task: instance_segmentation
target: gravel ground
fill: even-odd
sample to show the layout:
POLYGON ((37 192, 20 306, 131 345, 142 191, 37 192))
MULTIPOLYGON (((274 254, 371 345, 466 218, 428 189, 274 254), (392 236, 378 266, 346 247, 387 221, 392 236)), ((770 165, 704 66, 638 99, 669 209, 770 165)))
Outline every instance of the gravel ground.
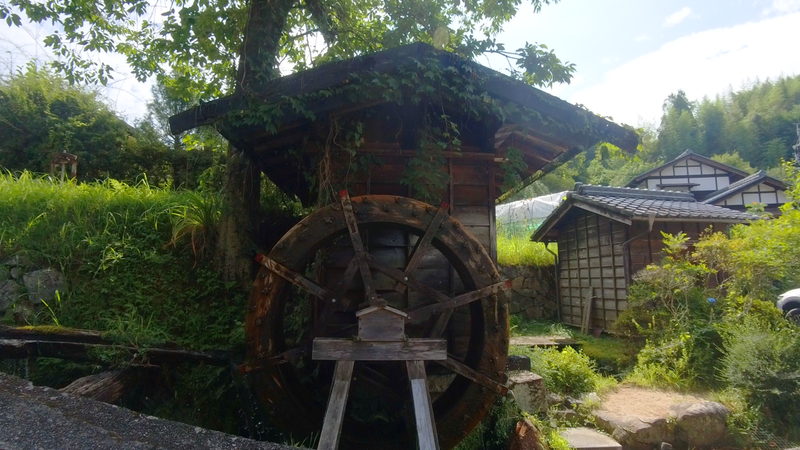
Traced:
POLYGON ((34 386, 29 382, 0 372, 0 450, 78 449, 83 450, 108 449, 218 449, 290 450, 290 447, 271 443, 255 441, 201 428, 144 415, 112 405, 61 393, 50 388, 34 386))

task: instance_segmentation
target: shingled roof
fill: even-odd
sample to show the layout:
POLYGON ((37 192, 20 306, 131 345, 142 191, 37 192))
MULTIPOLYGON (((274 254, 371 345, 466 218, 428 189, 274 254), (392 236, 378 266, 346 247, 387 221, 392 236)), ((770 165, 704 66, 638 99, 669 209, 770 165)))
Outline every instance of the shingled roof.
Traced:
POLYGON ((750 187, 757 185, 762 182, 771 186, 779 190, 785 190, 789 187, 783 182, 775 178, 768 176, 765 171, 761 170, 761 171, 733 183, 713 193, 707 198, 703 200, 703 203, 708 203, 712 204, 723 200, 750 187))
POLYGON ((699 202, 689 192, 655 191, 640 189, 585 185, 577 183, 573 191, 568 192, 560 205, 556 208, 530 238, 534 241, 542 241, 564 216, 573 208, 580 208, 629 225, 634 221, 647 221, 653 219, 657 222, 662 221, 737 223, 741 223, 762 218, 757 215, 699 202))

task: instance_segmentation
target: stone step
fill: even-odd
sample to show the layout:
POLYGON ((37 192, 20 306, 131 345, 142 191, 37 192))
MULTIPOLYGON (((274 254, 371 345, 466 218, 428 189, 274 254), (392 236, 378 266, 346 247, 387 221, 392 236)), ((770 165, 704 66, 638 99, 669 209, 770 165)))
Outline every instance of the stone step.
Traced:
POLYGON ((579 427, 575 428, 569 428, 559 433, 569 444, 573 448, 577 450, 622 450, 622 446, 616 441, 610 437, 595 430, 584 427, 579 427))

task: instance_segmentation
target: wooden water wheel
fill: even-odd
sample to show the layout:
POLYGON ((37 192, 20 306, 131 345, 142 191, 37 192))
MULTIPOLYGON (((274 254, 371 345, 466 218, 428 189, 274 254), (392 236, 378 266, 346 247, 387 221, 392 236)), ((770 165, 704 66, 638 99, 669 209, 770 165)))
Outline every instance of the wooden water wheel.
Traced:
MULTIPOLYGON (((268 255, 259 257, 262 267, 255 281, 247 311, 246 327, 249 378, 261 402, 271 414, 271 423, 300 437, 320 431, 334 366, 332 362, 311 360, 311 341, 316 337, 349 337, 357 334, 355 312, 371 303, 384 302, 409 314, 405 332, 409 338, 446 338, 448 343, 448 360, 428 363, 435 419, 442 448, 450 448, 466 436, 488 411, 497 395, 505 393, 504 374, 509 337, 508 311, 499 294, 510 286, 502 281, 489 255, 480 243, 447 213, 447 204, 439 208, 406 197, 374 195, 350 198, 344 195, 341 203, 332 204, 306 217, 283 237, 268 255), (451 295, 435 280, 426 279, 421 268, 427 263, 452 266, 451 295), (407 248, 386 247, 385 240, 398 236, 407 238, 407 248)), ((408 406, 408 378, 400 362, 357 362, 341 442, 341 448, 414 448, 413 417, 408 406)))

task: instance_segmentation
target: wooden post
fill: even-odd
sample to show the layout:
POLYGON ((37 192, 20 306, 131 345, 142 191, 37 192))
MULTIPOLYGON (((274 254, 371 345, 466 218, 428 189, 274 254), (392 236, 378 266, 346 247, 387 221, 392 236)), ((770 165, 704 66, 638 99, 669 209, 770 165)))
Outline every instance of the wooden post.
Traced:
POLYGON ((586 302, 583 306, 582 323, 581 330, 584 334, 588 334, 591 324, 592 305, 594 297, 593 292, 593 288, 589 288, 589 293, 586 298, 586 302))
POLYGON ((415 417, 419 446, 419 450, 439 450, 438 440, 431 402, 427 384, 424 361, 416 361, 407 361, 406 365, 411 386, 415 417))
POLYGON ((354 363, 354 360, 338 360, 336 364, 331 391, 318 446, 318 450, 335 450, 337 449, 342 427, 345 407, 350 387, 354 363))

